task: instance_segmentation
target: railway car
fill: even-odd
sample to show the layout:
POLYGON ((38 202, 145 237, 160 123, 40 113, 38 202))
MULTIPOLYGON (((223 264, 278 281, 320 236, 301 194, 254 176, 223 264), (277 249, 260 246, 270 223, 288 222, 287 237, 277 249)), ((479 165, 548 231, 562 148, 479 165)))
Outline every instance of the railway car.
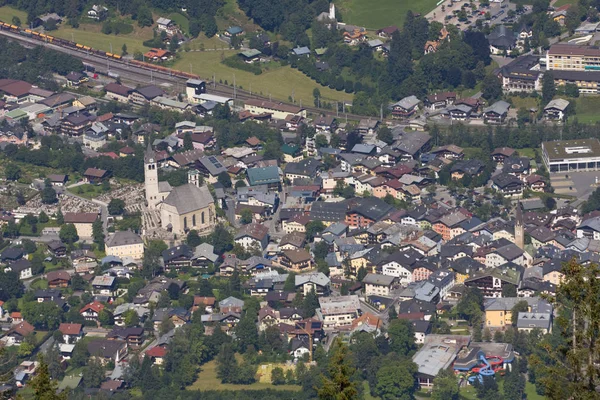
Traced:
POLYGON ((120 60, 123 58, 119 55, 115 54, 113 54, 113 58, 118 59, 116 60, 120 60))
POLYGON ((19 29, 19 27, 15 25, 10 25, 11 30, 18 31, 19 29))
POLYGON ((46 38, 47 42, 51 43, 53 42, 55 38, 51 36, 47 35, 46 38))
POLYGON ((39 37, 40 35, 40 33, 35 31, 32 31, 33 36, 39 37))
POLYGON ((83 46, 83 50, 88 51, 92 50, 91 47, 87 46, 83 46))

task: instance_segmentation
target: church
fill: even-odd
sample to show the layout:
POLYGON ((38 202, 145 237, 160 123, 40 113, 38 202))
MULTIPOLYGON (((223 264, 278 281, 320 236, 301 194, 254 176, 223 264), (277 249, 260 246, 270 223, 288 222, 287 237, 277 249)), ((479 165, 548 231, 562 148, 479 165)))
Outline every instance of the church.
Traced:
POLYGON ((167 182, 158 182, 158 171, 155 153, 149 144, 144 157, 145 190, 147 206, 151 210, 157 210, 160 214, 161 228, 178 235, 183 235, 191 230, 195 230, 202 234, 212 231, 216 224, 216 216, 214 200, 207 186, 205 185, 200 186, 198 171, 189 171, 188 176, 188 183, 174 188, 167 182))

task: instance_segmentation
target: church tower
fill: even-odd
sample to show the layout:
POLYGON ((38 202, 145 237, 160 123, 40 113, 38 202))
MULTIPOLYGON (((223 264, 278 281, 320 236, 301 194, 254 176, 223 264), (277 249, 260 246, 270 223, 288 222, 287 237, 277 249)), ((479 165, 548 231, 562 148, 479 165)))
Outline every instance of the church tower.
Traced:
POLYGON ((157 204, 160 202, 159 192, 158 175, 155 153, 152 148, 149 142, 144 157, 144 165, 145 187, 146 201, 149 209, 156 209, 157 204))
POLYGON ((520 202, 517 202, 515 215, 516 214, 514 231, 515 233, 515 243, 520 249, 524 250, 524 228, 522 211, 520 202))

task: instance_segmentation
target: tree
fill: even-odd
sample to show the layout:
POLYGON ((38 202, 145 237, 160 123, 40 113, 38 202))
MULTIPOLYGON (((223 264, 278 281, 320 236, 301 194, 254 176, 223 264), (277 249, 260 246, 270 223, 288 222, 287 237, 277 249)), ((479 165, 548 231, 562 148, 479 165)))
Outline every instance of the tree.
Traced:
POLYGON ((315 136, 315 145, 317 149, 323 148, 328 146, 329 144, 325 135, 319 134, 315 136))
POLYGON ((109 203, 107 208, 110 215, 122 215, 124 212, 125 208, 125 204, 124 200, 117 198, 112 198, 109 203))
POLYGON ((329 252, 329 246, 327 242, 323 240, 321 240, 315 244, 313 252, 316 259, 325 259, 325 258, 329 252))
POLYGON ((56 215, 56 221, 59 226, 62 226, 64 223, 64 216, 61 210, 59 209, 56 215))
POLYGON ((49 220, 49 218, 47 214, 43 211, 41 211, 38 217, 38 221, 43 224, 48 222, 49 220))
POLYGON ((221 379, 222 383, 229 383, 237 373, 238 365, 237 361, 235 358, 233 350, 230 343, 226 343, 222 345, 218 355, 216 359, 217 366, 216 370, 217 374, 217 378, 221 379))
POLYGON ((517 297, 517 289, 515 285, 511 284, 506 284, 502 286, 502 297, 517 297))
POLYGON ((542 105, 544 106, 550 102, 556 94, 556 90, 553 75, 551 71, 546 71, 543 76, 542 81, 542 105))
POLYGON ((12 24, 17 26, 20 27, 21 25, 21 21, 19 17, 17 16, 13 16, 12 19, 12 24))
POLYGON ((325 226, 322 221, 317 220, 315 221, 310 221, 310 222, 306 224, 306 234, 307 240, 312 240, 316 234, 317 234, 325 230, 325 226))
POLYGON ((105 245, 105 241, 104 228, 102 219, 97 218, 92 225, 92 234, 94 242, 98 247, 98 250, 103 251, 104 251, 105 245))
POLYGON ((529 305, 527 301, 523 300, 521 300, 515 304, 511 310, 511 321, 512 325, 516 327, 517 326, 518 316, 519 312, 528 312, 529 310, 529 305))
POLYGON ((101 325, 105 327, 110 326, 114 324, 114 319, 112 313, 105 309, 104 309, 99 313, 98 317, 98 321, 101 325))
POLYGON ((123 314, 124 318, 125 324, 128 327, 135 327, 139 325, 140 320, 138 315, 136 311, 132 309, 127 311, 123 314))
POLYGON ((84 290, 86 285, 85 280, 80 276, 82 275, 75 273, 77 274, 74 274, 71 280, 71 286, 73 290, 84 290))
POLYGON ((57 380, 52 380, 50 374, 48 365, 43 357, 41 357, 37 369, 38 370, 29 384, 33 390, 33 398, 36 400, 67 400, 67 392, 65 391, 59 394, 56 393, 58 388, 57 380))
POLYGON ((222 184, 225 188, 230 188, 232 187, 232 183, 230 175, 225 171, 223 172, 221 172, 218 176, 218 182, 222 184))
POLYGON ((413 327, 410 321, 402 319, 396 319, 390 322, 388 330, 388 334, 390 341, 390 346, 391 350, 402 356, 410 356, 416 349, 415 339, 413 327))
POLYGON ((319 303, 318 298, 314 289, 314 288, 304 297, 302 305, 303 315, 304 318, 312 318, 315 314, 315 310, 319 307, 319 303))
POLYGON ((387 126, 382 126, 379 130, 377 134, 377 138, 382 141, 388 144, 388 145, 392 144, 394 140, 393 135, 391 131, 387 126))
POLYGON ((168 286, 167 290, 169 297, 172 300, 178 300, 180 295, 180 288, 178 284, 174 282, 173 282, 168 286))
POLYGON ((564 91, 566 96, 574 98, 578 98, 579 96, 579 90, 576 84, 568 83, 564 85, 564 91))
POLYGON ((416 378, 417 366, 411 361, 408 360, 390 365, 384 365, 378 370, 376 376, 377 384, 375 390, 382 400, 405 399, 412 399, 418 387, 416 378))
POLYGON ((318 400, 355 400, 359 398, 359 394, 355 383, 352 379, 355 369, 351 366, 350 357, 347 346, 341 342, 338 337, 333 344, 327 368, 328 375, 321 375, 321 386, 317 389, 318 400))
POLYGON ((243 208, 240 213, 241 219, 240 217, 240 222, 245 225, 248 224, 250 224, 253 220, 253 211, 248 208, 243 208))
POLYGON ((214 247, 215 254, 222 254, 226 251, 232 250, 233 246, 233 236, 222 224, 218 224, 215 229, 212 235, 213 239, 212 243, 214 247))
POLYGON ((127 49, 127 45, 124 43, 122 47, 122 56, 126 56, 128 54, 127 49))
POLYGON ((41 197, 42 203, 47 204, 53 204, 57 202, 58 201, 55 190, 52 186, 50 181, 46 180, 44 189, 43 189, 41 193, 41 197))
POLYGON ((98 388, 105 379, 104 369, 102 365, 98 359, 92 358, 87 364, 83 371, 83 380, 85 387, 90 388, 98 388))
POLYGON ((79 240, 79 235, 78 237, 77 231, 74 225, 75 224, 65 224, 63 225, 62 225, 59 232, 59 236, 60 240, 66 244, 71 245, 79 240))
POLYGON ((11 163, 10 163, 6 165, 5 170, 5 176, 7 180, 12 181, 16 181, 20 178, 21 174, 21 170, 19 166, 15 164, 11 163))
POLYGON ((571 34, 573 34, 575 30, 581 23, 581 17, 582 13, 580 8, 577 4, 573 4, 572 6, 568 8, 565 19, 565 25, 571 34))
POLYGON ((434 378, 432 396, 431 396, 433 400, 460 400, 459 391, 458 380, 454 372, 448 369, 445 369, 440 371, 436 377, 434 378))
POLYGON ((483 341, 487 342, 491 342, 492 337, 490 329, 487 327, 486 326, 483 330, 482 337, 483 341))
POLYGON ((85 366, 87 362, 90 355, 87 349, 87 345, 85 341, 81 341, 76 342, 75 347, 74 347, 70 361, 70 364, 76 367, 80 367, 85 366))
POLYGON ((281 385, 286 383, 285 377, 283 369, 279 367, 276 367, 272 369, 271 376, 271 383, 274 385, 281 385))
POLYGON ((149 8, 145 6, 142 6, 138 8, 137 17, 138 25, 141 27, 152 26, 153 22, 152 14, 149 8))
POLYGON ((196 230, 190 230, 188 233, 186 240, 187 244, 191 247, 195 247, 199 246, 202 242, 202 241, 196 230))
POLYGON ((491 102, 499 98, 502 94, 502 85, 498 77, 492 74, 488 74, 482 82, 482 97, 491 102))
MULTIPOLYGON (((505 399, 508 400, 522 400, 525 391, 526 383, 525 377, 519 372, 520 359, 515 359, 512 366, 512 370, 507 370, 504 380, 504 386, 503 390, 505 399)), ((526 360, 524 357, 522 360, 526 360)))

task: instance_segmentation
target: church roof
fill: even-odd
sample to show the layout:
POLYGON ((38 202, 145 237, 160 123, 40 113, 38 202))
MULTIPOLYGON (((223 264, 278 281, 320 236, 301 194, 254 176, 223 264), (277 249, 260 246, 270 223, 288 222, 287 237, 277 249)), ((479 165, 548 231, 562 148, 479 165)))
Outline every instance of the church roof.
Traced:
POLYGON ((193 184, 188 183, 188 184, 173 188, 173 189, 163 202, 166 204, 175 207, 177 211, 180 215, 205 208, 214 202, 213 198, 207 186, 198 187, 193 184))

